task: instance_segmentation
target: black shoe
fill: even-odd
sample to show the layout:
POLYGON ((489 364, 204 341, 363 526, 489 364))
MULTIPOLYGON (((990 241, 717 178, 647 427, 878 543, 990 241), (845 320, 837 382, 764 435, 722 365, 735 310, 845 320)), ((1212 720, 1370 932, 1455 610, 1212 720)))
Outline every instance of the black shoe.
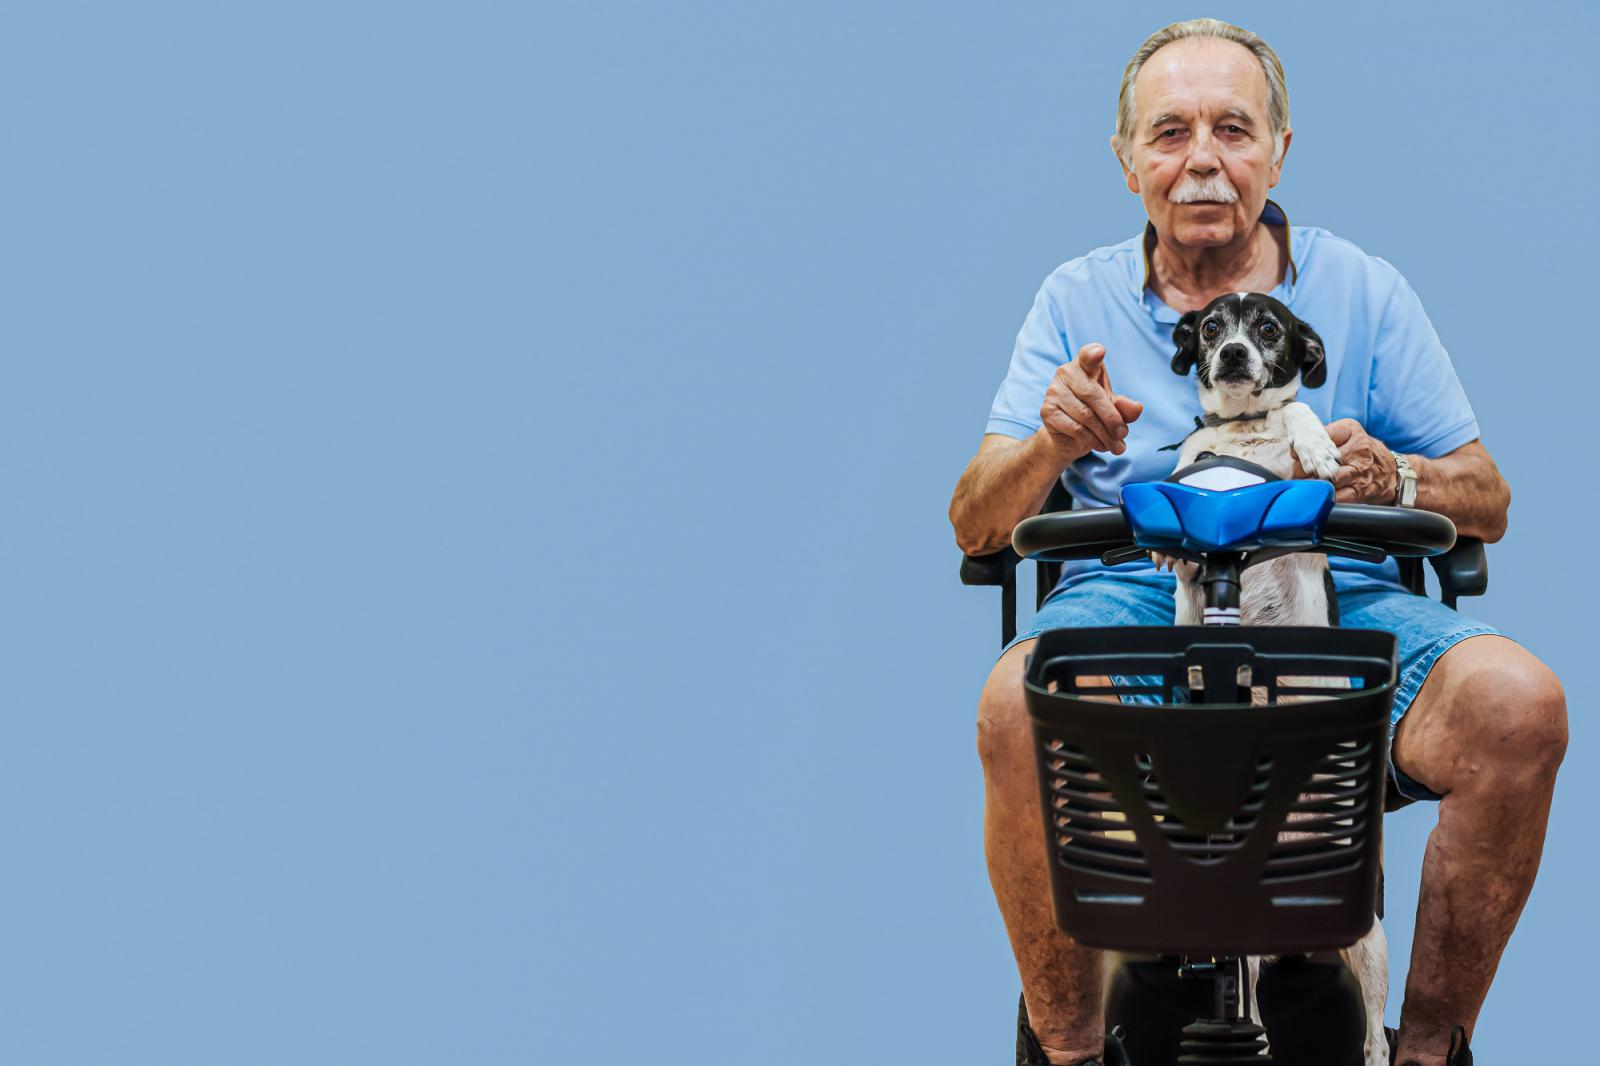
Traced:
MULTIPOLYGON (((1029 1024, 1024 997, 1019 997, 1017 1045, 1017 1066, 1051 1066, 1029 1024)), ((1121 1026, 1116 1026, 1106 1036, 1102 1058, 1086 1060, 1081 1066, 1132 1066, 1121 1042, 1125 1032, 1121 1026)))
MULTIPOLYGON (((1447 1052, 1447 1066, 1473 1066, 1473 1058, 1463 1026, 1457 1026, 1453 1032, 1447 1052)), ((1398 1035, 1396 1029, 1385 1027, 1385 1035, 1388 1046, 1391 1063, 1395 1066, 1408 1066, 1408 1064, 1394 1064, 1398 1035)))

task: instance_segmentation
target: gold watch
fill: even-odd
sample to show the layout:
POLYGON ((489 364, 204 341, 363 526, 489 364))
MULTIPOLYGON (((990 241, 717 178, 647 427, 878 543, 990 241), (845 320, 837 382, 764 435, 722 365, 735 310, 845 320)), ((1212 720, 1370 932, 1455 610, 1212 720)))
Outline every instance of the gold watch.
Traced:
POLYGON ((1406 456, 1399 454, 1394 455, 1398 482, 1394 505, 1404 507, 1414 507, 1416 503, 1417 487, 1417 475, 1406 456))

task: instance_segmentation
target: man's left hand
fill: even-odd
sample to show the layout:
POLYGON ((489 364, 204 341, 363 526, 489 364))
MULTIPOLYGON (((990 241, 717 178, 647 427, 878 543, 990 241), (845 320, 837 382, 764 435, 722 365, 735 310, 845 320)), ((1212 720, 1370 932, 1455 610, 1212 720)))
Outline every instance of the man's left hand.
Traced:
POLYGON ((1336 502, 1349 503, 1394 504, 1398 489, 1398 474, 1393 453, 1381 442, 1369 435, 1358 421, 1346 418, 1330 423, 1326 428, 1331 439, 1339 450, 1340 466, 1333 479, 1336 492, 1336 502))

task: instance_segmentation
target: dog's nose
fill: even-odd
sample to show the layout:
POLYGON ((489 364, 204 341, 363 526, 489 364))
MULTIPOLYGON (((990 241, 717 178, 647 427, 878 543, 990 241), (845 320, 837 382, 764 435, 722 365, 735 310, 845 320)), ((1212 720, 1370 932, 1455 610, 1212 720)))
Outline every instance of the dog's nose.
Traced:
POLYGON ((1237 343, 1229 343, 1218 352, 1220 361, 1224 365, 1230 366, 1248 362, 1248 351, 1244 344, 1237 343))

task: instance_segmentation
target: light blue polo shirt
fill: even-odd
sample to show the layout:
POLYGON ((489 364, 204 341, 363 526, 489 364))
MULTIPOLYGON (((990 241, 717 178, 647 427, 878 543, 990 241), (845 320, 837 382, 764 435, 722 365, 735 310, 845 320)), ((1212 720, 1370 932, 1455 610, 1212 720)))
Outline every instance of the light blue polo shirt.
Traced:
MULTIPOLYGON (((1180 316, 1146 287, 1152 226, 1144 234, 1066 262, 1045 279, 1018 336, 1006 377, 996 395, 985 432, 1023 439, 1040 429, 1039 407, 1056 369, 1088 343, 1103 343, 1113 389, 1144 404, 1142 416, 1130 426, 1124 455, 1093 452, 1071 465, 1062 478, 1079 507, 1115 506, 1122 483, 1165 479, 1174 469, 1177 452, 1159 450, 1188 436, 1200 411, 1195 378, 1172 373, 1172 332, 1180 316)), ((1281 208, 1269 199, 1260 220, 1289 228, 1289 270, 1270 294, 1315 329, 1324 342, 1328 364, 1327 382, 1318 389, 1301 388, 1297 396, 1327 422, 1351 417, 1394 451, 1437 458, 1480 437, 1477 421, 1448 356, 1414 291, 1392 265, 1321 228, 1290 226, 1281 208)), ((1334 567, 1372 580, 1397 581, 1394 562, 1378 567, 1335 558, 1334 567)), ((1064 565, 1063 581, 1072 581, 1105 568, 1094 560, 1064 565)), ((1130 563, 1116 570, 1147 570, 1148 563, 1130 563)))

